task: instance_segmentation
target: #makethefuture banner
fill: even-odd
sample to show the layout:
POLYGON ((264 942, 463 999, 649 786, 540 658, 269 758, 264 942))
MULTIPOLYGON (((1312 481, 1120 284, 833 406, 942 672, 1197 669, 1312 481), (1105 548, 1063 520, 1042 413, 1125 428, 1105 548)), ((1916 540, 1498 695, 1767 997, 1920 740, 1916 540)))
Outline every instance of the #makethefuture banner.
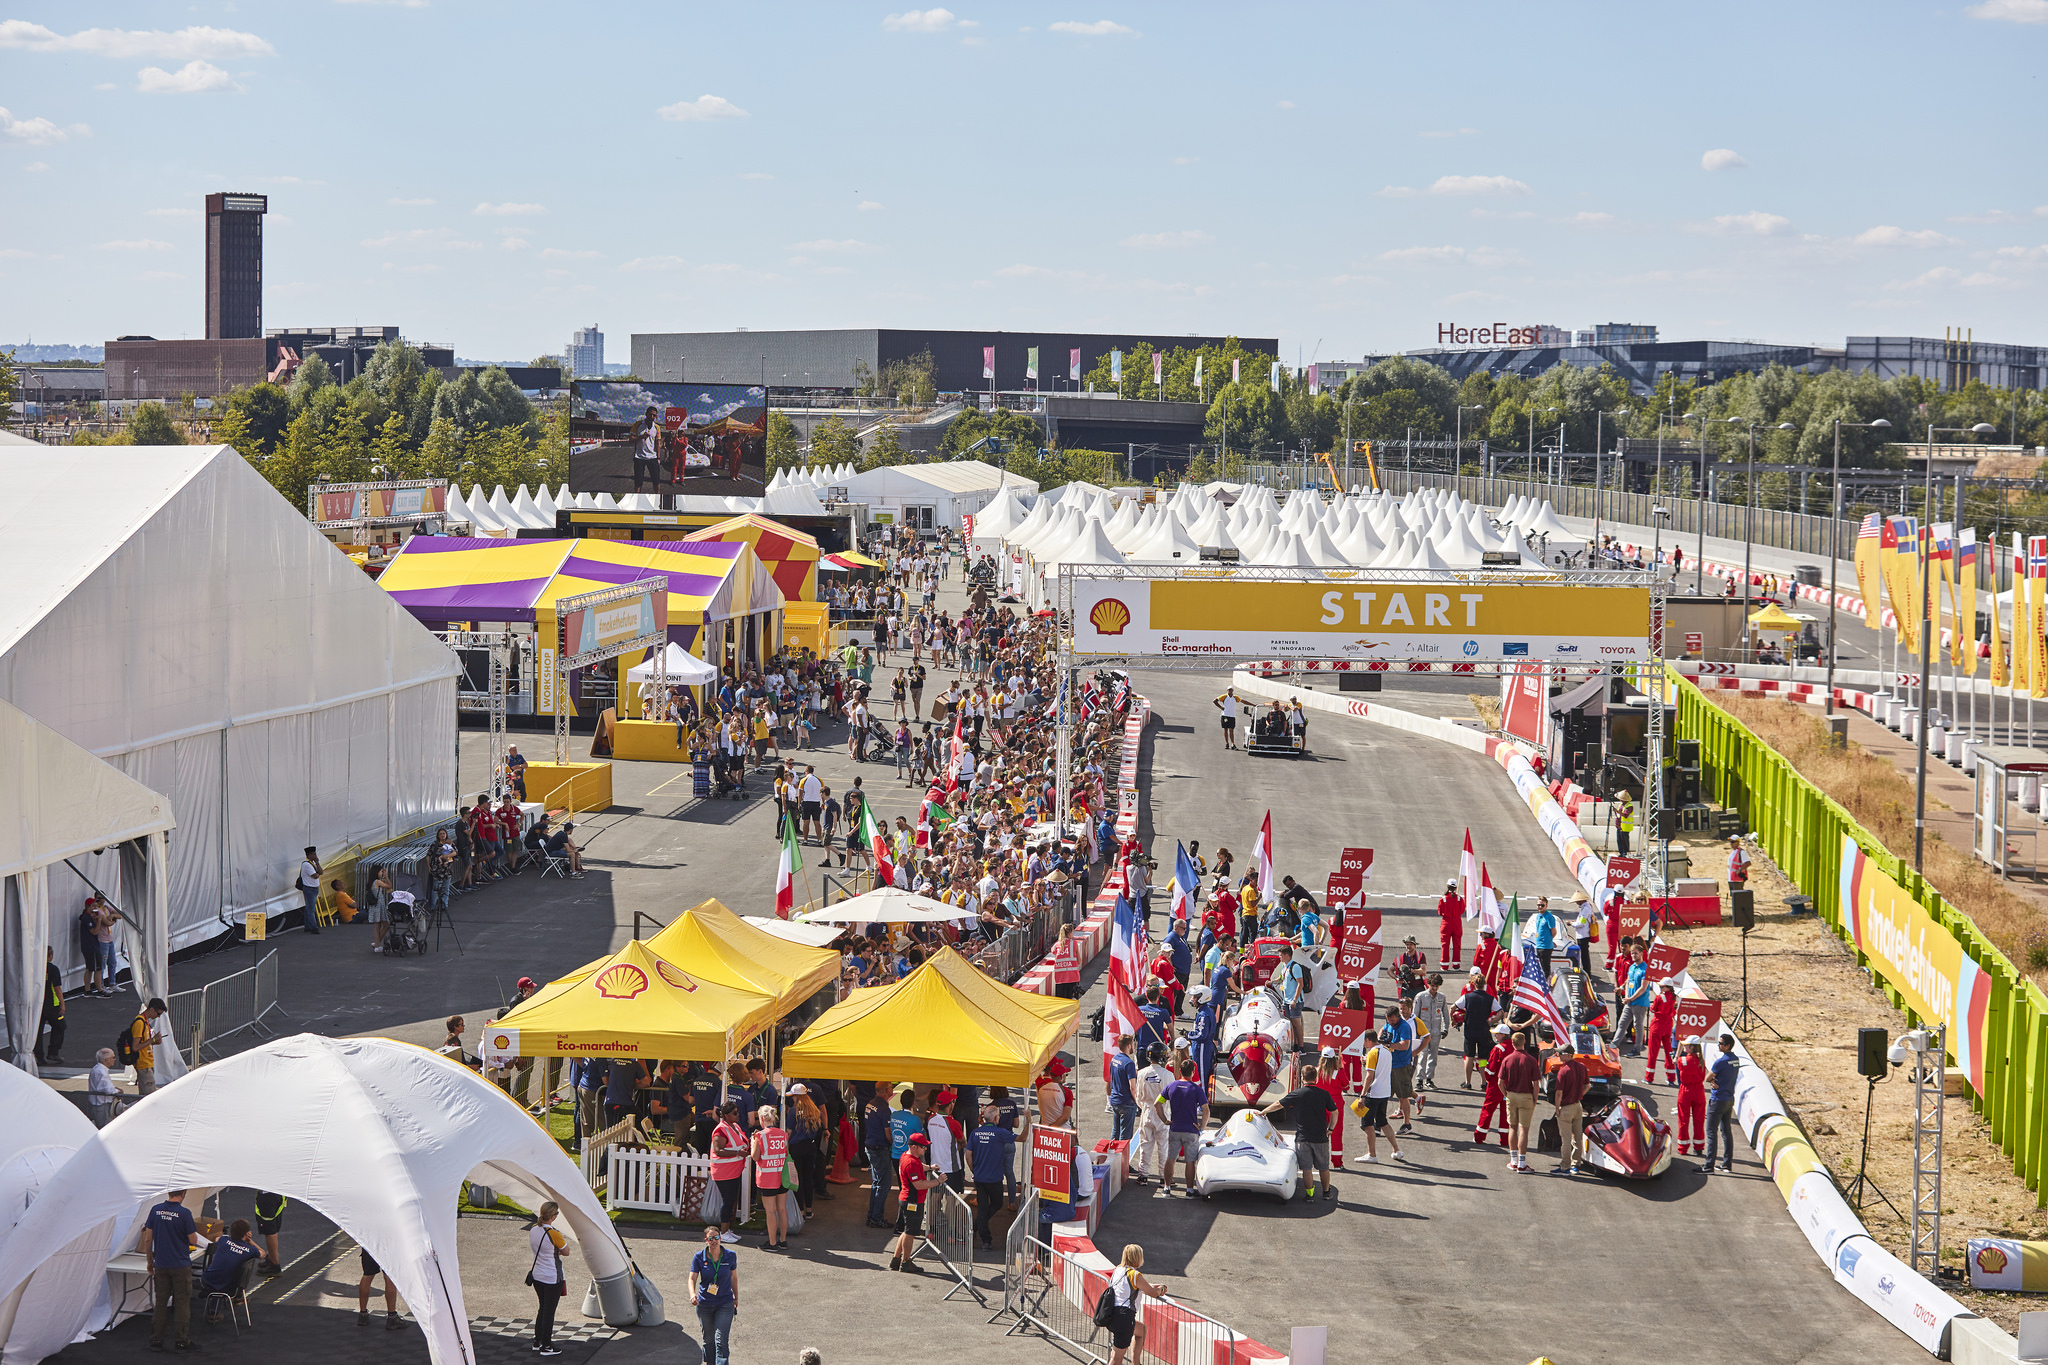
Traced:
POLYGON ((1963 951, 1959 942, 1871 860, 1852 837, 1843 836, 1840 873, 1841 906, 1855 945, 1870 961, 1874 970, 1902 996, 1907 1007, 1929 1025, 1947 1025, 1950 1052, 1976 1092, 1983 1094, 1985 1029, 1992 982, 1963 951))
POLYGON ((1544 584, 1489 584, 1481 580, 1416 582, 1353 580, 1280 581, 1239 579, 1228 569, 1164 579, 1077 577, 1073 582, 1075 648, 1082 653, 1496 662, 1637 663, 1649 661, 1650 594, 1648 588, 1544 584))

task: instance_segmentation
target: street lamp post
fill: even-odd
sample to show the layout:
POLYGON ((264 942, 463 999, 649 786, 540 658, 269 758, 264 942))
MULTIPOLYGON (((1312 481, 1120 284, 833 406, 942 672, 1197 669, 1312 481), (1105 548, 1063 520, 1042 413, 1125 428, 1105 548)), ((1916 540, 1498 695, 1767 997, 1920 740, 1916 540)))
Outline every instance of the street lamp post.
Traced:
MULTIPOLYGON (((1916 607, 1921 621, 1921 669, 1917 728, 1916 797, 1914 864, 1916 872, 1921 869, 1924 850, 1926 774, 1927 770, 1929 702, 1928 678, 1932 661, 1932 636, 1938 621, 1938 612, 1930 612, 1934 596, 1928 591, 1931 528, 1923 525, 1919 548, 1919 602, 1916 607)), ((1923 524, 1931 509, 1933 449, 1933 435, 1938 431, 1984 435, 1995 434, 1995 427, 1981 422, 1967 428, 1927 428, 1923 477, 1923 524)))
POLYGON ((1882 417, 1866 423, 1844 423, 1839 416, 1834 419, 1834 436, 1831 481, 1831 496, 1833 508, 1833 528, 1831 532, 1831 552, 1829 606, 1829 636, 1825 699, 1825 714, 1832 718, 1835 710, 1834 681, 1837 658, 1836 600, 1838 596, 1839 546, 1842 507, 1840 481, 1840 436, 1844 426, 1867 429, 1889 429, 1890 423, 1882 417))
MULTIPOLYGON (((1707 478, 1704 425, 1699 423, 1696 427, 1699 462, 1699 475, 1693 486, 1694 500, 1697 505, 1698 526, 1695 563, 1697 591, 1700 596, 1704 597, 1704 570, 1703 565, 1705 525, 1706 488, 1707 478)), ((1691 421, 1697 417, 1697 412, 1690 411, 1681 415, 1681 420, 1691 421)))

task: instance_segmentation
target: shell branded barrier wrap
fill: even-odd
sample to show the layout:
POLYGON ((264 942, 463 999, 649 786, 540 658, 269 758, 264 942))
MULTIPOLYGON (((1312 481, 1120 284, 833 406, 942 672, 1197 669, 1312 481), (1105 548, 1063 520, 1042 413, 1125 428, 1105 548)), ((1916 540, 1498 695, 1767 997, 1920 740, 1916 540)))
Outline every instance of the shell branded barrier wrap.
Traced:
POLYGON ((1985 1089, 1986 1028, 1992 984, 1951 933, 1941 925, 1871 859, 1851 836, 1843 835, 1840 866, 1842 915, 1855 947, 1867 957, 1877 972, 1902 996, 1908 1008, 1927 1023, 1946 1025, 1949 1049, 1974 1090, 1981 1094, 1985 1089))
POLYGON ((1972 1238, 1967 1245, 1967 1262, 1971 1284, 1973 1288, 2013 1292, 2048 1293, 2048 1242, 1995 1238, 1972 1238))
POLYGON ((1235 569, 1185 570, 1175 577, 1076 577, 1073 583, 1076 650, 1084 654, 1245 655, 1330 659, 1478 661, 1535 660, 1582 664, 1646 662, 1649 657, 1651 595, 1647 587, 1490 581, 1478 573, 1462 579, 1386 580, 1336 570, 1310 581, 1241 578, 1235 569))

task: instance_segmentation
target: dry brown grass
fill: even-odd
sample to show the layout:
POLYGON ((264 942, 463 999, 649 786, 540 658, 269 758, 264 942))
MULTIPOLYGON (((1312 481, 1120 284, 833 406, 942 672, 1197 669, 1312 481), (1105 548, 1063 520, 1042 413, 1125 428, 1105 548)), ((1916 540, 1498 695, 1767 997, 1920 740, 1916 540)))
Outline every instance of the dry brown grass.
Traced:
MULTIPOLYGON (((1913 783, 1884 758, 1851 742, 1844 751, 1830 744, 1822 721, 1800 704, 1775 698, 1707 694, 1792 764, 1793 769, 1842 806, 1894 855, 1910 860, 1913 846, 1915 793, 1913 783)), ((1966 848, 1956 846, 1930 831, 1923 868, 1926 878, 2034 983, 2048 989, 2048 913, 2016 894, 1966 848)))
POLYGON ((1488 732, 1497 732, 1500 724, 1500 697, 1495 694, 1468 694, 1468 698, 1488 732))

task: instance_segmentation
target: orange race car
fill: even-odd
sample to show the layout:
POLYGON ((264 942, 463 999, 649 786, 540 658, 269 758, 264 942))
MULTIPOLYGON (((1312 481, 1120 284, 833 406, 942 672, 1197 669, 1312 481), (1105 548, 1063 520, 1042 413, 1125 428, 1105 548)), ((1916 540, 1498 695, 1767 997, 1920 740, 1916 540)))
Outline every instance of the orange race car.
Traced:
MULTIPOLYGON (((1583 1103, 1589 1112, 1598 1104, 1609 1105, 1619 1098, 1622 1075, 1619 1052, 1607 1043, 1597 1029, 1582 1025, 1573 1031, 1573 1047, 1588 1074, 1589 1086, 1583 1103)), ((1546 1063, 1546 1076, 1562 1065, 1563 1055, 1558 1051, 1551 1053, 1546 1063)))

